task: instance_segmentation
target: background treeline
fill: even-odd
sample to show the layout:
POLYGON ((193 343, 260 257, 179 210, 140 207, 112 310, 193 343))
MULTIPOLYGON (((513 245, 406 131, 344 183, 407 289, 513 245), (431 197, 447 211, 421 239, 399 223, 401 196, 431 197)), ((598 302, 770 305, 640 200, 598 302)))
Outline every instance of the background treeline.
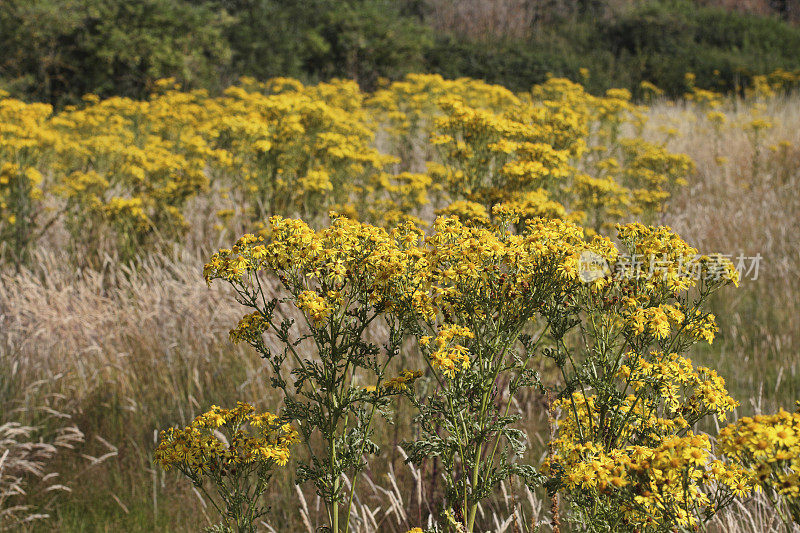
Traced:
POLYGON ((261 79, 287 75, 310 82, 333 77, 355 78, 365 89, 373 88, 382 77, 395 78, 411 71, 437 72, 447 77, 471 76, 519 90, 543 81, 549 73, 579 80, 582 67, 590 69, 590 78, 581 80, 595 93, 613 86, 637 90, 641 80, 650 81, 674 96, 687 90, 684 74, 689 71, 697 73, 697 86, 726 91, 741 90, 752 75, 800 67, 800 6, 790 0, 750 0, 742 3, 723 0, 492 0, 200 0, 3 0, 0 4, 0 88, 18 97, 64 105, 87 93, 140 97, 148 93, 157 78, 173 77, 187 87, 216 90, 245 75, 261 79))

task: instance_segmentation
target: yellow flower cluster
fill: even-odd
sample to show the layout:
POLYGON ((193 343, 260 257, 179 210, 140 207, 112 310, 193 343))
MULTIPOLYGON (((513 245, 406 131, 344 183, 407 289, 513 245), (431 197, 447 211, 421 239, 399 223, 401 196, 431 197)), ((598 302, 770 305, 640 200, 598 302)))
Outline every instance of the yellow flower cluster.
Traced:
POLYGON ((284 466, 288 463, 290 445, 297 440, 297 432, 288 424, 282 424, 275 415, 266 412, 257 414, 251 405, 240 402, 232 409, 224 409, 214 406, 207 412, 194 419, 189 426, 182 429, 170 428, 161 433, 160 441, 155 453, 154 461, 166 470, 174 467, 180 470, 195 482, 212 473, 224 476, 241 465, 259 464, 284 466))
POLYGON ((484 226, 490 223, 489 213, 485 206, 479 203, 466 200, 458 200, 451 203, 446 207, 437 211, 437 214, 441 216, 455 216, 464 224, 470 226, 484 226))
POLYGON ((778 506, 785 503, 795 523, 800 523, 800 412, 789 413, 781 409, 778 413, 770 415, 761 415, 743 418, 721 430, 718 441, 720 451, 733 460, 744 465, 759 484, 769 495, 779 498, 778 506))
POLYGON ((39 187, 42 181, 42 176, 34 167, 28 167, 23 170, 19 165, 7 162, 0 165, 0 227, 12 228, 17 224, 17 209, 24 203, 30 203, 41 199, 42 192, 39 187), (24 197, 20 198, 21 193, 24 197))
MULTIPOLYGON (((559 475, 564 489, 571 493, 592 494, 594 498, 603 498, 610 506, 603 518, 609 520, 609 515, 622 517, 627 524, 644 531, 671 524, 687 527, 696 526, 706 513, 714 514, 716 505, 725 500, 726 494, 745 495, 754 489, 754 480, 739 464, 714 459, 709 436, 692 434, 685 419, 679 416, 672 418, 658 418, 646 403, 632 395, 627 397, 616 416, 625 419, 629 425, 618 428, 623 435, 608 445, 598 438, 581 443, 576 426, 566 418, 558 422, 559 436, 552 444, 555 454, 546 460, 543 469, 547 473, 559 475), (649 444, 630 444, 637 441, 649 444)), ((559 403, 562 409, 576 410, 581 421, 582 431, 592 432, 592 427, 610 423, 596 406, 594 397, 585 398, 576 392, 572 400, 559 403)))
POLYGON ((42 104, 27 104, 19 100, 6 98, 0 91, 0 240, 12 244, 17 255, 28 245, 37 213, 42 210, 36 205, 43 197, 43 175, 37 167, 55 143, 55 139, 45 126, 46 122, 53 110, 50 106, 42 104))
POLYGON ((323 324, 331 314, 333 310, 327 300, 316 293, 317 292, 307 290, 302 292, 298 295, 297 302, 299 308, 309 317, 312 324, 317 327, 323 324))
POLYGON ((724 380, 712 369, 705 367, 694 367, 690 360, 675 353, 665 354, 653 351, 648 358, 639 358, 632 354, 628 354, 619 371, 619 377, 625 379, 634 392, 639 392, 648 387, 657 392, 662 406, 669 412, 678 414, 670 419, 678 421, 678 427, 688 427, 690 421, 713 413, 719 421, 724 421, 727 413, 733 410, 738 404, 727 393, 724 380))
MULTIPOLYGON (((366 195, 362 203, 361 209, 368 220, 376 221, 389 227, 397 225, 405 221, 410 221, 420 224, 424 224, 423 220, 413 213, 419 213, 420 208, 430 203, 429 192, 432 188, 432 178, 427 174, 421 173, 403 172, 396 174, 381 172, 377 177, 374 184, 364 189, 366 195)), ((351 210, 348 214, 357 217, 358 213, 351 210)))
MULTIPOLYGON (((497 318, 499 313, 515 316, 522 314, 524 309, 531 305, 536 281, 548 278, 576 251, 591 246, 583 241, 581 229, 576 225, 558 220, 537 219, 526 226, 522 234, 516 235, 506 230, 491 228, 479 228, 467 226, 454 217, 440 217, 434 225, 435 233, 425 240, 427 251, 427 261, 432 270, 434 302, 446 313, 468 320, 473 316, 477 319, 497 318)), ((494 215, 501 214, 497 208, 494 215)))
MULTIPOLYGON (((470 364, 469 354, 469 350, 463 346, 454 341, 458 338, 474 338, 474 334, 466 327, 451 324, 441 327, 433 343, 432 351, 430 355, 431 365, 448 377, 453 378, 459 370, 469 368, 470 364)), ((430 337, 424 337, 420 340, 420 344, 425 348, 430 342, 430 337)))
MULTIPOLYGON (((653 227, 635 223, 617 226, 617 233, 628 254, 628 262, 615 265, 621 276, 644 284, 644 294, 652 293, 659 294, 666 292, 681 292, 697 286, 716 282, 731 283, 738 287, 739 274, 732 262, 719 254, 700 255, 696 249, 690 246, 668 227, 664 226, 653 227)), ((669 308, 665 310, 676 322, 683 310, 669 308)), ((709 327, 713 326, 713 316, 711 316, 709 327)))
POLYGON ((769 98, 797 87, 800 85, 800 71, 788 71, 780 68, 767 75, 756 75, 751 78, 751 86, 746 89, 746 96, 753 98, 769 98))
POLYGON ((420 371, 403 370, 397 377, 391 378, 385 381, 381 386, 382 389, 390 393, 395 393, 404 392, 409 390, 409 385, 411 384, 424 374, 420 371))
MULTIPOLYGON (((478 318, 531 313, 533 287, 538 278, 554 273, 573 252, 594 246, 582 240, 582 231, 578 226, 556 220, 538 220, 530 223, 522 235, 492 229, 465 226, 455 218, 440 217, 434 225, 434 233, 425 238, 413 224, 404 224, 390 231, 341 217, 335 217, 330 227, 315 231, 299 220, 272 217, 269 238, 246 234, 230 249, 223 249, 213 255, 204 270, 205 280, 222 279, 233 281, 250 279, 262 270, 276 274, 315 327, 339 312, 342 305, 355 305, 360 295, 368 295, 368 304, 391 310, 409 309, 423 318, 434 317, 439 309, 468 321, 472 315, 478 318)), ((231 334, 235 340, 254 339, 265 330, 264 317, 248 314, 231 334)))
MULTIPOLYGON (((447 419, 463 453, 477 453, 476 457, 462 456, 458 461, 483 461, 484 451, 497 449, 506 429, 493 421, 506 421, 509 410, 490 401, 499 376, 507 377, 510 391, 536 383, 526 361, 535 352, 528 331, 546 324, 548 352, 563 367, 567 358, 595 358, 593 396, 573 391, 557 404, 566 416, 558 421, 558 435, 548 469, 570 491, 601 491, 629 523, 694 525, 733 491, 745 492, 751 489, 739 469, 713 459, 708 439, 689 430, 710 414, 721 420, 735 407, 722 379, 712 369, 697 367, 680 354, 700 338, 713 336, 713 316, 700 311, 701 300, 693 300, 693 290, 701 284, 703 293, 737 280, 732 264, 715 256, 702 256, 668 228, 630 224, 618 226, 619 248, 607 236, 586 238, 580 225, 559 219, 537 218, 520 223, 520 213, 508 204, 499 204, 477 225, 464 224, 457 216, 440 216, 427 234, 409 220, 387 230, 332 213, 331 225, 316 231, 302 221, 275 216, 264 235, 245 234, 230 248, 215 253, 204 268, 205 280, 224 279, 234 286, 241 302, 257 311, 242 318, 230 338, 263 348, 262 336, 267 329, 285 335, 280 317, 271 316, 279 302, 292 302, 302 311, 318 346, 342 337, 341 324, 367 324, 382 314, 393 324, 414 324, 413 331, 440 387, 436 393, 466 406, 460 416, 474 417, 475 423, 465 429, 438 406, 447 404, 438 396, 417 405, 430 422, 447 419), (587 354, 571 345, 567 328, 580 322, 590 340, 587 354), (283 295, 266 302, 263 273, 280 283, 283 295), (657 268, 636 270, 622 253, 652 259, 657 268), (586 257, 600 265, 587 280, 586 257), (684 267, 697 261, 700 276, 684 267), (713 267, 719 280, 705 280, 713 267), (487 391, 475 398, 474 390, 487 391)), ((388 395, 408 392, 421 373, 407 370, 385 381, 379 372, 375 387, 354 386, 357 401, 382 401, 388 395)), ((476 503, 468 499, 486 489, 479 466, 471 479, 445 478, 458 493, 463 515, 474 521, 476 503)), ((311 373, 317 359, 309 359, 301 371, 311 373)), ((340 350, 322 350, 315 356, 321 359, 340 350)), ((489 451, 486 461, 505 461, 489 451)), ((282 358, 273 363, 278 373, 282 358)))
MULTIPOLYGON (((216 253, 205 266, 204 275, 209 284, 214 278, 237 282, 256 279, 260 270, 275 275, 291 295, 292 300, 308 319, 312 327, 319 328, 345 310, 359 305, 387 311, 400 308, 407 302, 425 313, 430 306, 430 299, 422 270, 425 265, 415 244, 419 236, 413 226, 400 226, 391 233, 383 229, 336 215, 329 227, 315 231, 302 221, 277 217, 271 219, 268 239, 250 234, 244 236, 230 249, 223 249, 216 253)), ((266 318, 257 313, 245 316, 231 333, 233 340, 255 342, 267 328, 266 318)))
POLYGON ((684 315, 679 309, 679 304, 672 305, 662 305, 646 309, 640 308, 635 309, 630 315, 631 325, 634 333, 638 335, 648 333, 657 338, 665 338, 669 336, 670 328, 681 325, 684 320, 684 315))
MULTIPOLYGON (((363 106, 364 96, 353 81, 335 81, 307 87, 294 80, 280 78, 261 84, 245 79, 241 86, 228 88, 224 97, 215 102, 220 109, 212 125, 229 157, 229 169, 236 176, 231 184, 239 207, 246 206, 256 220, 270 214, 313 216, 332 208, 342 209, 353 208, 354 195, 376 188, 384 178, 383 167, 396 161, 394 157, 381 154, 371 145, 375 134, 363 106)), ((358 207, 365 208, 364 202, 358 207)))
POLYGON ((396 81, 376 91, 368 100, 368 106, 378 111, 377 119, 389 123, 388 131, 399 138, 409 140, 416 136, 430 134, 431 120, 439 111, 437 105, 440 98, 447 96, 456 97, 464 101, 467 105, 494 110, 499 110, 515 104, 520 100, 512 92, 500 86, 488 84, 483 81, 465 78, 453 80, 447 80, 436 74, 409 74, 402 80, 396 81))
POLYGON ((648 530, 667 525, 694 526, 714 513, 716 508, 729 494, 742 495, 754 490, 753 478, 736 462, 726 462, 714 458, 708 435, 693 433, 690 429, 697 421, 711 413, 721 420, 738 404, 729 396, 720 377, 710 369, 700 367, 695 369, 689 360, 675 354, 666 355, 656 352, 645 358, 629 353, 617 373, 628 393, 619 403, 601 403, 597 396, 574 392, 570 398, 555 402, 554 407, 565 415, 557 421, 558 437, 551 443, 554 454, 544 463, 544 471, 559 478, 565 490, 577 494, 592 494, 611 503, 611 508, 599 511, 605 521, 619 515, 633 527, 648 530))
POLYGON ((0 225, 17 223, 20 199, 9 198, 6 186, 18 178, 30 181, 29 196, 45 195, 53 202, 66 203, 65 222, 80 243, 100 238, 109 227, 115 230, 122 246, 132 253, 149 239, 177 237, 185 228, 184 209, 188 201, 202 192, 235 204, 235 213, 258 218, 268 213, 314 215, 333 207, 366 212, 368 203, 383 198, 387 190, 401 215, 425 201, 426 180, 402 175, 393 189, 385 184, 393 179, 381 170, 397 158, 379 153, 373 146, 374 130, 361 92, 353 81, 341 81, 307 87, 294 80, 278 80, 259 85, 248 79, 215 98, 202 91, 182 92, 167 79, 149 99, 142 102, 119 97, 103 100, 88 94, 82 105, 68 107, 54 115, 50 106, 0 97, 0 166, 4 169, 0 194, 0 225))
POLYGON ((267 330, 269 325, 267 320, 262 316, 260 312, 255 312, 244 316, 233 330, 231 330, 229 336, 231 341, 235 344, 242 342, 254 344, 260 341, 263 333, 267 330))
POLYGON ((560 455, 546 466, 549 470, 562 469, 564 487, 593 494, 595 498, 605 498, 619 506, 610 511, 623 517, 625 523, 641 531, 654 531, 666 525, 693 527, 699 523, 707 509, 712 513, 719 497, 716 493, 721 485, 735 495, 747 495, 754 487, 751 477, 740 467, 713 458, 709 437, 687 431, 683 436, 673 435, 664 437, 651 447, 635 445, 606 450, 602 445, 595 443, 565 447, 560 441, 556 442, 560 455))
POLYGON ((665 202, 677 188, 687 184, 687 177, 694 173, 695 165, 691 158, 684 154, 674 154, 667 151, 665 147, 637 139, 625 139, 620 142, 622 161, 622 167, 613 177, 631 192, 631 212, 636 215, 657 213, 663 210, 665 202))
MULTIPOLYGON (((645 142, 639 138, 619 138, 622 125, 630 120, 640 131, 643 119, 643 109, 630 103, 630 93, 622 90, 612 90, 602 97, 591 96, 579 85, 563 79, 553 78, 498 108, 487 105, 479 99, 473 104, 457 94, 440 97, 437 102, 441 113, 435 121, 430 143, 438 149, 440 162, 429 164, 430 175, 447 193, 445 200, 453 203, 467 201, 480 204, 487 209, 502 202, 514 204, 526 219, 541 216, 565 218, 585 223, 598 231, 615 221, 634 215, 650 216, 662 210, 675 188, 686 184, 695 167, 689 156, 669 153, 663 146, 645 142)), ((457 215, 462 203, 451 211, 457 215)))

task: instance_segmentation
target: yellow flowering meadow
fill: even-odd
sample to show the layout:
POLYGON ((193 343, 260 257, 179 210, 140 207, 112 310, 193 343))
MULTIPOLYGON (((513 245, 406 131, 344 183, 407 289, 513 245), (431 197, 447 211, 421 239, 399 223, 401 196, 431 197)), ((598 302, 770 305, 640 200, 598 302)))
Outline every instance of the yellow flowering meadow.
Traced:
POLYGON ((544 217, 577 221, 601 231, 616 220, 659 212, 676 187, 686 183, 694 167, 686 158, 616 131, 640 120, 638 109, 623 91, 596 98, 569 81, 555 78, 521 95, 501 87, 470 79, 447 80, 435 75, 411 75, 366 94, 354 82, 341 79, 309 86, 285 77, 261 82, 246 78, 215 97, 204 91, 182 91, 171 79, 159 82, 149 100, 87 95, 81 104, 55 111, 49 106, 0 97, 0 232, 21 254, 42 231, 63 225, 79 249, 118 253, 125 260, 161 244, 181 238, 187 228, 187 208, 213 201, 220 231, 243 223, 264 231, 263 220, 271 215, 296 216, 320 223, 329 209, 378 225, 431 222, 431 210, 462 216, 467 220, 490 218, 494 205, 508 203, 525 218, 544 217))
MULTIPOLYGON (((486 513, 496 495, 515 484, 562 495, 575 522, 597 530, 639 532, 700 528, 731 503, 763 489, 786 521, 799 521, 800 415, 785 412, 740 419, 715 435, 700 431, 731 416, 737 405, 717 371, 691 362, 695 344, 713 342, 719 329, 707 301, 716 292, 739 284, 739 273, 726 256, 698 251, 668 227, 657 225, 680 188, 690 184, 697 168, 691 158, 666 148, 676 132, 665 128, 663 142, 644 139, 647 109, 618 88, 593 96, 579 84, 555 77, 520 94, 477 80, 411 74, 366 93, 351 79, 307 85, 291 78, 243 79, 218 94, 185 90, 164 79, 145 100, 87 95, 80 104, 59 109, 0 96, 0 259, 23 266, 35 241, 51 231, 70 237, 67 249, 81 265, 98 265, 109 257, 137 266, 136 258, 192 237, 203 247, 232 242, 209 257, 202 272, 206 282, 226 285, 244 310, 229 332, 229 341, 256 349, 278 401, 276 414, 260 413, 244 402, 229 410, 214 406, 184 427, 164 430, 154 457, 159 466, 184 473, 218 511, 223 527, 250 532, 267 508, 262 497, 275 470, 291 464, 295 482, 312 484, 325 508, 328 531, 351 531, 361 483, 378 448, 374 423, 404 401, 416 412, 413 430, 397 438, 409 464, 425 473, 433 461, 442 486, 435 492, 438 527, 470 533, 490 527, 486 513), (522 429, 520 405, 548 412, 552 433, 543 462, 528 452, 534 439, 522 429)), ((734 116, 729 99, 689 84, 686 103, 701 111, 700 124, 715 136, 734 127, 751 143, 755 173, 773 125, 763 112, 766 100, 796 81, 788 72, 754 80, 746 111, 734 116)), ((654 98, 660 91, 650 84, 642 88, 654 98)), ((786 154, 788 144, 769 148, 786 154)), ((729 164, 715 153, 719 168, 729 164)))

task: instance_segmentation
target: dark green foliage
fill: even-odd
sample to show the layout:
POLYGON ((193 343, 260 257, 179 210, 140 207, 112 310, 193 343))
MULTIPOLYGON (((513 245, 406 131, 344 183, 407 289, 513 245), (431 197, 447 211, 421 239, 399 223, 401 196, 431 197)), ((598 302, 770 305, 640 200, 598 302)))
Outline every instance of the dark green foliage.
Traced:
POLYGON ((303 25, 312 14, 314 2, 277 2, 273 0, 217 0, 213 3, 216 9, 223 10, 234 19, 234 23, 226 27, 225 37, 232 50, 231 62, 227 67, 229 76, 250 76, 260 79, 278 76, 302 76, 307 50, 313 47, 314 38, 303 25))
POLYGON ((778 68, 795 69, 800 65, 800 30, 776 19, 753 16, 711 8, 698 8, 690 2, 666 2, 649 4, 622 17, 601 31, 600 38, 623 65, 630 76, 632 84, 647 80, 655 83, 672 95, 679 95, 687 89, 683 79, 686 72, 696 73, 698 87, 727 91, 741 90, 752 75, 769 73, 778 68))
POLYGON ((422 54, 429 42, 427 31, 417 17, 408 16, 403 3, 389 0, 310 0, 302 2, 282 0, 216 0, 214 5, 235 17, 235 23, 227 28, 226 37, 233 51, 232 61, 228 69, 232 76, 250 76, 260 79, 279 76, 291 76, 315 80, 337 77, 354 78, 367 87, 373 86, 379 76, 397 77, 409 72, 423 70, 422 54))
POLYGON ((380 77, 397 78, 408 72, 436 72, 450 78, 468 76, 502 84, 514 90, 526 90, 551 74, 583 81, 593 93, 612 87, 628 87, 636 94, 641 81, 651 81, 674 97, 686 91, 685 72, 695 72, 699 87, 725 91, 741 91, 751 77, 781 68, 800 69, 800 29, 778 19, 703 7, 690 0, 643 1, 626 10, 612 9, 607 1, 583 0, 562 14, 534 20, 529 39, 470 40, 443 31, 436 34, 425 23, 431 7, 425 0, 34 0, 3 0, 0 5, 0 86, 21 97, 64 105, 87 93, 141 97, 149 93, 155 78, 174 77, 185 86, 219 89, 246 75, 259 79, 287 75, 311 82, 337 77, 355 78, 365 89, 373 88, 380 77), (579 73, 584 66, 592 72, 590 80, 581 80, 579 73))
POLYGON ((218 68, 229 60, 229 47, 223 38, 222 31, 229 22, 229 18, 205 5, 194 5, 178 0, 5 0, 0 5, 0 50, 4 51, 0 64, 0 78, 15 93, 24 95, 31 99, 60 103, 73 101, 81 95, 92 92, 105 96, 113 94, 140 97, 146 94, 154 80, 165 77, 175 77, 178 82, 195 86, 213 85, 218 76, 218 68))
POLYGON ((551 52, 539 43, 504 42, 489 46, 482 42, 461 41, 449 36, 441 36, 426 55, 428 70, 442 75, 447 78, 470 77, 484 80, 488 82, 501 84, 513 90, 528 90, 533 85, 546 81, 548 73, 557 73, 561 75, 577 75, 579 67, 571 68, 568 57, 551 52))
POLYGON ((342 76, 357 80, 364 87, 373 89, 379 76, 397 78, 409 72, 424 70, 422 55, 429 42, 427 31, 418 20, 402 16, 398 7, 401 3, 390 0, 357 0, 345 2, 322 1, 323 7, 321 19, 315 33, 320 40, 320 45, 310 57, 306 66, 308 74, 318 78, 342 76))
POLYGON ((547 73, 581 81, 579 72, 582 67, 590 69, 591 78, 585 82, 590 91, 597 93, 612 87, 627 87, 637 94, 641 81, 649 81, 664 89, 671 96, 679 96, 686 92, 685 74, 690 71, 697 75, 697 86, 722 91, 741 91, 752 76, 771 72, 778 68, 792 70, 800 67, 800 29, 777 19, 730 12, 715 8, 699 8, 691 1, 654 1, 607 18, 596 18, 589 9, 574 18, 536 29, 531 39, 494 43, 459 41, 451 37, 441 36, 427 53, 428 69, 449 77, 469 76, 503 84, 514 90, 524 90, 546 78, 547 73))

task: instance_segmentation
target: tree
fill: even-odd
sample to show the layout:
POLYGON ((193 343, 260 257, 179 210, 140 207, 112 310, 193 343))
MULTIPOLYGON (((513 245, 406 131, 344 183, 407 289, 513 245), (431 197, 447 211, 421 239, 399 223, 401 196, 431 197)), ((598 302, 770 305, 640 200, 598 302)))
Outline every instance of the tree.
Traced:
POLYGON ((205 4, 193 4, 180 0, 7 0, 0 4, 0 48, 5 52, 0 64, 0 76, 14 93, 56 104, 72 103, 83 94, 91 92, 104 96, 112 94, 140 97, 147 93, 156 79, 172 76, 180 83, 190 86, 204 84, 218 76, 218 70, 228 62, 230 50, 221 33, 232 20, 223 12, 217 11, 205 4))

